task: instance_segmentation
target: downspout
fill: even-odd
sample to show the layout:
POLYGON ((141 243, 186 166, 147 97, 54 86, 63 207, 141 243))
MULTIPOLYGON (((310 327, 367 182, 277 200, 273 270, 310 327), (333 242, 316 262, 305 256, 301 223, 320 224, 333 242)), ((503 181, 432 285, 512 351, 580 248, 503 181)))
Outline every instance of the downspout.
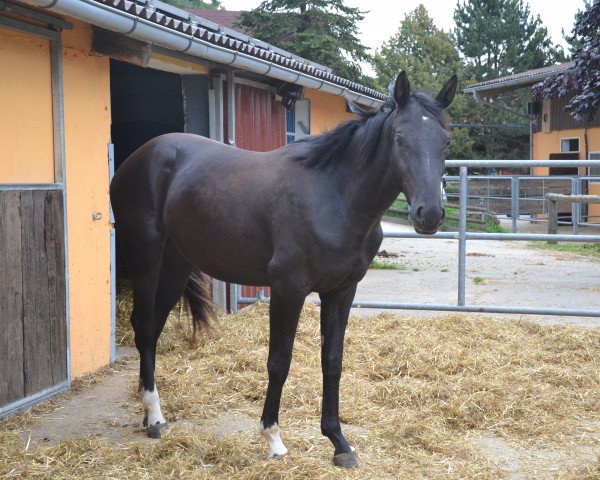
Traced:
POLYGON ((229 69, 227 72, 227 88, 228 92, 227 96, 228 104, 228 116, 227 120, 228 128, 228 144, 232 146, 236 146, 236 142, 235 119, 236 111, 235 84, 235 75, 233 69, 229 69))
POLYGON ((115 32, 149 43, 162 46, 173 51, 181 52, 239 69, 243 69, 291 83, 339 96, 343 96, 367 106, 375 107, 381 105, 382 101, 353 91, 346 88, 276 64, 266 60, 261 60, 237 51, 233 51, 167 28, 142 18, 90 0, 20 0, 30 5, 73 17, 115 32))

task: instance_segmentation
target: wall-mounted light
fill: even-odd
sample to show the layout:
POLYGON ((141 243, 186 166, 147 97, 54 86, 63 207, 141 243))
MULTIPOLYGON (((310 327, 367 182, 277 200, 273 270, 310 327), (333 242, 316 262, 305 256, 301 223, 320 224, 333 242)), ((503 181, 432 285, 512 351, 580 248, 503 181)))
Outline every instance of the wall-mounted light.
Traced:
POLYGON ((281 86, 277 91, 277 98, 288 111, 293 108, 297 100, 301 99, 303 95, 303 87, 293 84, 286 83, 281 86))

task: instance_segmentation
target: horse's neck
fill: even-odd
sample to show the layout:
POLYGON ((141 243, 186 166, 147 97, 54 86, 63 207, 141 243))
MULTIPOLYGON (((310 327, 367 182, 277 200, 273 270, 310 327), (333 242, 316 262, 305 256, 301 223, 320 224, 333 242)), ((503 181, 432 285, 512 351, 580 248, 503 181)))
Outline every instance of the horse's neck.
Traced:
POLYGON ((354 163, 354 167, 350 175, 346 197, 353 217, 357 223, 356 228, 371 229, 374 224, 378 223, 383 215, 400 193, 400 179, 395 177, 394 170, 390 163, 390 146, 388 142, 382 141, 371 158, 357 158, 354 163))

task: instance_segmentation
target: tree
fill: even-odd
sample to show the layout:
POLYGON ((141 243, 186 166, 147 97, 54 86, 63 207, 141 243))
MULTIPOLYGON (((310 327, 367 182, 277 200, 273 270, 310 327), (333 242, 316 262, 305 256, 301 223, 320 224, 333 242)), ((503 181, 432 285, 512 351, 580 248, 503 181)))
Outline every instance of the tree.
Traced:
POLYGON ((572 98, 565 108, 566 108, 577 121, 592 120, 600 107, 600 0, 596 0, 591 4, 587 3, 587 10, 576 17, 576 22, 572 32, 572 42, 580 44, 581 48, 574 54, 575 67, 571 70, 560 75, 548 78, 533 86, 533 93, 547 98, 560 97, 572 94, 572 98))
POLYGON ((424 5, 419 5, 416 9, 406 15, 401 22, 397 33, 382 45, 376 52, 373 59, 373 66, 376 73, 376 83, 386 92, 389 81, 393 80, 401 69, 409 73, 411 81, 415 84, 428 86, 437 91, 453 73, 460 74, 462 70, 461 60, 450 36, 435 26, 424 5))
MULTIPOLYGON (((568 45, 568 50, 567 59, 572 59, 575 54, 582 48, 581 42, 576 37, 566 33, 564 27, 561 32, 563 39, 568 45)), ((582 12, 579 8, 575 15, 574 23, 575 25, 579 21, 579 17, 586 11, 591 8, 592 4, 592 0, 584 0, 584 8, 582 12)))
POLYGON ((242 13, 236 23, 250 32, 255 37, 310 60, 331 68, 334 74, 358 82, 365 81, 358 62, 370 60, 367 50, 357 37, 358 29, 357 25, 364 17, 364 13, 358 9, 345 6, 343 0, 268 0, 262 2, 256 9, 242 13))
MULTIPOLYGON (((375 53, 372 64, 376 74, 375 83, 378 89, 386 91, 390 81, 395 78, 400 70, 406 71, 412 83, 437 92, 452 74, 457 74, 460 80, 464 79, 464 69, 458 52, 449 34, 437 28, 424 5, 419 5, 416 9, 405 15, 396 34, 383 44, 375 53)), ((448 153, 449 157, 455 159, 474 158, 473 146, 475 142, 472 135, 464 128, 453 129, 453 140, 448 153)), ((448 110, 448 115, 452 122, 467 123, 473 112, 478 106, 471 105, 459 89, 454 101, 448 110)))
POLYGON ((513 73, 541 67, 560 61, 564 61, 564 52, 552 43, 547 30, 543 25, 540 16, 533 17, 530 12, 529 5, 520 0, 459 0, 454 13, 456 28, 453 33, 459 50, 472 67, 475 78, 479 81, 500 77, 513 73))
POLYGON ((207 1, 197 0, 161 0, 164 2, 173 6, 185 9, 222 9, 223 7, 220 0, 211 0, 207 1))
MULTIPOLYGON (((459 0, 454 12, 456 27, 452 33, 455 39, 457 47, 465 59, 468 73, 477 81, 488 80, 544 66, 565 60, 564 52, 552 43, 547 30, 543 25, 540 16, 532 17, 527 3, 522 0, 459 0)), ((529 136, 525 129, 491 128, 470 132, 477 158, 529 158, 529 136)), ((523 115, 529 91, 513 91, 493 98, 493 105, 504 106, 507 110, 471 106, 469 113, 470 123, 497 124, 523 124, 523 119, 507 111, 516 111, 523 115)))

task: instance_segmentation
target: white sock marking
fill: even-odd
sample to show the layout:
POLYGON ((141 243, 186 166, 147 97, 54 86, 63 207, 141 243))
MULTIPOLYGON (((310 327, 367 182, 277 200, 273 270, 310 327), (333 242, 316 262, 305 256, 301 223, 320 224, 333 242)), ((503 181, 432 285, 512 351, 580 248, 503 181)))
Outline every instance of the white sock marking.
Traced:
POLYGON ((167 422, 161 412, 160 405, 160 400, 157 388, 155 383, 154 389, 152 392, 144 389, 140 389, 139 394, 140 400, 144 406, 146 412, 148 417, 148 426, 153 425, 165 423, 167 422))
POLYGON ((261 421, 261 432, 263 436, 266 440, 268 444, 269 449, 268 458, 270 459, 286 455, 288 452, 280 437, 280 430, 278 424, 276 423, 269 428, 265 428, 261 421))

